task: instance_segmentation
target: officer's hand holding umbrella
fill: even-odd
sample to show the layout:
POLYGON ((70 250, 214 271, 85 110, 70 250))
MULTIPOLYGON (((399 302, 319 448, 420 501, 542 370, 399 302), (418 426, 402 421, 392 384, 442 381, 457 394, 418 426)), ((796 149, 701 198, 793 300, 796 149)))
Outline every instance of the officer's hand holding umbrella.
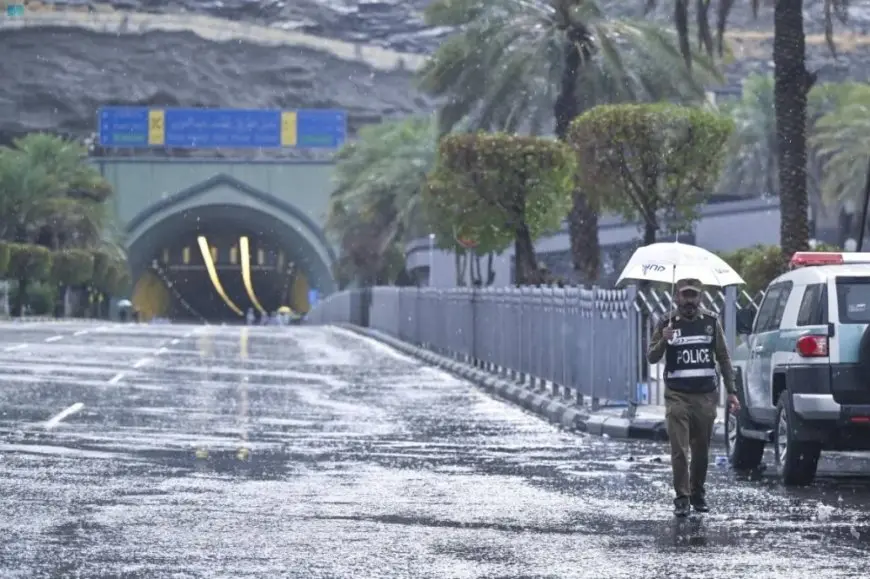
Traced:
POLYGON ((717 363, 728 393, 729 411, 736 412, 740 406, 736 391, 734 375, 722 327, 716 315, 700 308, 701 294, 704 286, 724 286, 744 284, 743 279, 721 258, 700 247, 675 242, 651 244, 636 250, 618 280, 618 284, 628 281, 670 283, 677 309, 666 314, 658 323, 649 344, 647 359, 650 364, 656 364, 665 358, 664 378, 665 382, 666 423, 670 442, 674 487, 676 495, 674 513, 681 517, 689 515, 691 505, 699 513, 709 511, 705 497, 705 483, 709 459, 709 450, 718 402, 717 363), (691 451, 691 467, 688 459, 691 451))

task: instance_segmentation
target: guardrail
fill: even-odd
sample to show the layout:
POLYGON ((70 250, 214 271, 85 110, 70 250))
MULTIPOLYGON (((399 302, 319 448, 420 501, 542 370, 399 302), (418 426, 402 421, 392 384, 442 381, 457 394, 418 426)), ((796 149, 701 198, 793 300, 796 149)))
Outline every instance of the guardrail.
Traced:
MULTIPOLYGON (((663 404, 662 364, 649 365, 644 358, 652 330, 660 315, 671 306, 664 293, 650 291, 640 292, 636 289, 508 287, 475 289, 459 288, 449 289, 376 287, 335 293, 320 303, 307 315, 307 324, 349 323, 374 329, 407 342, 474 365, 521 382, 551 385, 555 390, 593 407, 605 404, 663 404)), ((736 288, 726 292, 706 293, 704 307, 720 314, 731 348, 735 344, 734 323, 739 298, 736 288)))

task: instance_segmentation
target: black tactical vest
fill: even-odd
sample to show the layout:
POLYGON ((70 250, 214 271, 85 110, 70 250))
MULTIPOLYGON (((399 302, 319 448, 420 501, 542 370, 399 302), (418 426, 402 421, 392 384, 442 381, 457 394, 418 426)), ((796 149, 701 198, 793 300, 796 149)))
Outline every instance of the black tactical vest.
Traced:
POLYGON ((665 382, 668 388, 682 392, 705 393, 715 391, 718 385, 715 362, 716 318, 700 313, 691 321, 680 315, 675 316, 673 320, 674 337, 666 349, 665 382))

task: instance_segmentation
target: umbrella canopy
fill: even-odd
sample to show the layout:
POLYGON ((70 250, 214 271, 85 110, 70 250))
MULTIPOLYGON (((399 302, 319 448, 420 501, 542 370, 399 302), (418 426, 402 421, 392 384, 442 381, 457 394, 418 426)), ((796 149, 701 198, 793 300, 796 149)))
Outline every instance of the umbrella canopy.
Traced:
POLYGON ((746 283, 735 270, 718 256, 698 246, 674 242, 670 243, 657 243, 638 248, 634 253, 618 279, 617 285, 627 281, 640 281, 670 283, 683 279, 696 279, 705 285, 722 287, 746 283))
POLYGON ((291 314, 293 313, 291 308, 287 306, 282 306, 277 310, 279 314, 291 314))
POLYGON ((117 304, 119 308, 125 308, 132 307, 132 304, 133 305, 131 301, 127 299, 122 299, 117 304))

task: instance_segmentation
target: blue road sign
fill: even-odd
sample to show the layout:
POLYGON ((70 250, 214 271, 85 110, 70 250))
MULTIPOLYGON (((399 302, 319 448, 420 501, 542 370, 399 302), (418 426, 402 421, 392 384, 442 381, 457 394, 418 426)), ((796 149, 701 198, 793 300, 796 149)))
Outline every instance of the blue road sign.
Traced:
POLYGON ((107 147, 148 147, 148 125, 149 117, 148 108, 110 107, 101 109, 99 113, 99 140, 101 145, 107 147))
POLYGON ((123 148, 138 147, 199 148, 207 149, 224 148, 339 148, 345 143, 347 130, 347 116, 344 110, 301 110, 295 111, 240 109, 209 109, 125 107, 103 107, 99 113, 99 138, 102 146, 123 148))

